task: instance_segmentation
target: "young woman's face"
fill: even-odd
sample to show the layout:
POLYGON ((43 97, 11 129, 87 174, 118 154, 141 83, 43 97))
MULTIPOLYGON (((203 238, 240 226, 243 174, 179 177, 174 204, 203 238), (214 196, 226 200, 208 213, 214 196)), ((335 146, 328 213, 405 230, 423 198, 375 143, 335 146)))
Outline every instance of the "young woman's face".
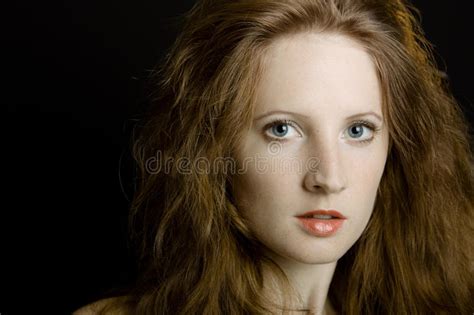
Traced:
POLYGON ((324 263, 336 261, 355 243, 366 227, 374 206, 376 194, 386 161, 389 141, 388 134, 382 115, 381 93, 375 66, 368 53, 354 41, 341 35, 299 34, 275 40, 267 52, 263 77, 257 92, 257 104, 252 128, 245 136, 236 156, 242 171, 234 180, 234 195, 238 208, 251 223, 251 228, 260 241, 280 257, 306 263, 324 263), (343 224, 333 233, 324 219, 308 222, 323 230, 319 235, 309 232, 297 216, 318 209, 337 211, 347 219, 336 221, 343 224))

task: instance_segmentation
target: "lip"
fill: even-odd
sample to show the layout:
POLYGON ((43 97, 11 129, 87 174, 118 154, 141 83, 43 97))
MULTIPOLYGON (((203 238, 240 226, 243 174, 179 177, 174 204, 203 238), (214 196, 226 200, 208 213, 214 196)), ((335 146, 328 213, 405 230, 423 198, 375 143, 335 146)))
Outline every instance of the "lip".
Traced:
POLYGON ((301 226, 305 231, 314 236, 321 237, 327 237, 335 234, 342 226, 346 218, 336 210, 314 210, 305 213, 296 217, 300 223, 301 226), (331 219, 327 219, 307 218, 306 216, 316 215, 314 214, 330 215, 336 218, 331 219))
POLYGON ((307 216, 318 215, 330 215, 339 219, 348 219, 336 210, 312 210, 297 216, 298 218, 307 216))

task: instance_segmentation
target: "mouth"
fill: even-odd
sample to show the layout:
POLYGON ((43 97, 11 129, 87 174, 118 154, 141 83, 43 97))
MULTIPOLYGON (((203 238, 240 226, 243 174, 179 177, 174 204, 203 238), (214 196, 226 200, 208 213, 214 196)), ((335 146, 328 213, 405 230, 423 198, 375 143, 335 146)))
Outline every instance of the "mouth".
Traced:
POLYGON ((297 216, 301 227, 308 233, 314 236, 319 237, 328 237, 335 234, 342 226, 345 221, 346 217, 339 212, 335 210, 313 210, 297 216))
POLYGON ((304 213, 300 215, 297 215, 298 218, 311 218, 323 220, 340 219, 346 219, 346 217, 336 210, 322 210, 318 209, 320 210, 312 210, 304 213))

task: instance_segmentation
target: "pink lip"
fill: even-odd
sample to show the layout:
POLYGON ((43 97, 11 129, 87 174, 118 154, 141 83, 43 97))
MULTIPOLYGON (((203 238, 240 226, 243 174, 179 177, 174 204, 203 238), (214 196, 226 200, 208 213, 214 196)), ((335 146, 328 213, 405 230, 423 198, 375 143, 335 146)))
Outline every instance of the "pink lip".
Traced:
POLYGON ((321 237, 325 237, 330 236, 334 234, 340 229, 346 218, 341 214, 335 210, 316 210, 307 212, 297 217, 300 222, 302 227, 309 233, 315 236, 321 237), (304 217, 307 216, 316 215, 314 214, 330 215, 337 218, 329 219, 324 219, 310 218, 304 217))
POLYGON ((316 215, 320 214, 321 215, 330 215, 334 217, 342 219, 346 219, 346 217, 344 216, 336 210, 312 210, 297 216, 298 217, 302 217, 316 215))

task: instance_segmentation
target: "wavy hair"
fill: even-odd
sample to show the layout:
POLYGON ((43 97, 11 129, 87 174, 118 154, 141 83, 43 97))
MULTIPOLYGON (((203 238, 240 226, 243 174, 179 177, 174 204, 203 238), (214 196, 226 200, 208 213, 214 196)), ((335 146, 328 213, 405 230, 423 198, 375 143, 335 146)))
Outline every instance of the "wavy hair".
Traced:
POLYGON ((355 40, 365 48, 375 63, 383 94, 383 114, 386 119, 390 138, 388 157, 378 190, 374 210, 367 227, 361 237, 338 262, 328 295, 338 314, 469 314, 474 311, 473 168, 469 125, 434 60, 430 43, 425 38, 416 16, 419 12, 410 3, 399 0, 199 0, 186 15, 182 31, 154 76, 151 104, 133 138, 133 153, 139 173, 130 215, 131 237, 139 253, 140 277, 120 307, 132 314, 274 314, 276 309, 287 314, 295 293, 282 269, 262 252, 262 246, 235 205, 232 194, 232 171, 227 163, 216 171, 200 172, 191 167, 194 161, 231 157, 251 123, 255 106, 255 91, 261 77, 266 49, 276 38, 302 32, 314 32, 342 34, 355 40), (283 296, 284 305, 277 305, 264 294, 262 270, 266 266, 274 272, 283 296), (172 167, 165 171, 152 165, 164 161, 172 161, 172 167))

